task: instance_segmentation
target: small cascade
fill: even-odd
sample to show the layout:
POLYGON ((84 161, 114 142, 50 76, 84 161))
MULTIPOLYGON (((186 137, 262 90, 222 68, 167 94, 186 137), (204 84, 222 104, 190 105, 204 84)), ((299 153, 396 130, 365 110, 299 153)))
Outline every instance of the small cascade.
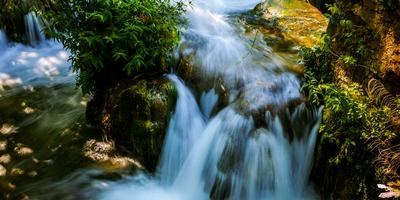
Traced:
POLYGON ((237 133, 239 138, 233 139, 225 145, 226 151, 220 160, 219 167, 220 171, 214 186, 214 190, 211 195, 213 199, 230 199, 234 200, 247 199, 277 199, 281 200, 302 199, 316 199, 315 195, 312 191, 308 184, 308 178, 311 168, 312 160, 318 128, 320 123, 321 109, 317 111, 308 111, 302 103, 291 113, 287 112, 287 116, 292 124, 303 125, 297 130, 293 129, 295 135, 290 140, 289 133, 290 127, 285 127, 279 117, 273 117, 270 113, 266 113, 266 117, 265 121, 268 126, 267 128, 259 128, 253 127, 255 130, 248 134, 247 140, 243 141, 243 133, 237 133))
POLYGON ((25 17, 25 23, 26 31, 28 42, 31 46, 36 46, 42 42, 46 39, 44 34, 42 30, 42 25, 38 17, 34 12, 29 12, 25 17))
POLYGON ((7 37, 4 31, 0 29, 0 51, 6 48, 7 47, 7 43, 8 43, 7 37))
POLYGON ((179 80, 177 76, 169 75, 170 80, 175 83, 178 90, 178 98, 175 112, 171 119, 165 141, 164 148, 160 164, 159 165, 159 172, 161 180, 164 184, 171 184, 176 177, 183 163, 186 159, 191 148, 199 136, 205 125, 204 119, 196 102, 192 94, 184 84, 179 80))

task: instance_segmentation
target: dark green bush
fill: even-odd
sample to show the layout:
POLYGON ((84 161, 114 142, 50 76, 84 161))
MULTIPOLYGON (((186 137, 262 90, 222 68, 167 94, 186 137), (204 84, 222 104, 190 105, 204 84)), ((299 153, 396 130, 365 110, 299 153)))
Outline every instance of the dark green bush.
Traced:
POLYGON ((49 31, 51 35, 62 42, 71 52, 72 69, 78 72, 77 83, 82 89, 84 93, 93 93, 95 89, 99 90, 115 83, 120 79, 133 76, 139 73, 166 71, 169 53, 179 41, 179 28, 184 5, 180 2, 175 3, 169 0, 66 0, 59 2, 60 12, 49 14, 50 24, 57 31, 49 31))

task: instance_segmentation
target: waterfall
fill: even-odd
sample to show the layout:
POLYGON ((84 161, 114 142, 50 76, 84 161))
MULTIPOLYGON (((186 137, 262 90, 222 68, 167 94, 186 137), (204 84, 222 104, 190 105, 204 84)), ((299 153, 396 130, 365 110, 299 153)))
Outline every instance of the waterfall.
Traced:
POLYGON ((168 129, 163 151, 156 176, 141 174, 132 177, 122 183, 110 183, 109 189, 99 195, 98 199, 137 199, 141 200, 160 199, 185 200, 228 199, 232 200, 251 199, 270 199, 287 200, 318 199, 308 181, 311 168, 316 139, 321 117, 322 109, 313 110, 300 103, 303 99, 300 89, 300 82, 295 75, 285 70, 282 58, 274 54, 271 48, 255 34, 245 34, 241 24, 231 17, 255 7, 259 0, 242 1, 238 0, 195 0, 187 10, 188 26, 184 31, 182 43, 185 48, 185 54, 194 55, 194 62, 198 65, 201 75, 212 79, 222 79, 229 94, 229 103, 223 108, 214 108, 219 97, 214 89, 207 91, 198 91, 201 96, 198 103, 189 88, 175 75, 167 75, 175 85, 178 92, 178 101, 168 129), (252 41, 260 39, 255 49, 252 41))
POLYGON ((7 42, 7 37, 3 30, 0 29, 0 52, 3 48, 4 50, 7 46, 8 40, 7 42))
POLYGON ((42 30, 42 26, 37 15, 33 12, 29 12, 25 17, 25 23, 26 31, 28 42, 30 45, 35 46, 39 44, 44 41, 46 39, 44 34, 42 30))
POLYGON ((187 155, 200 133, 204 129, 205 123, 203 117, 192 94, 176 76, 170 75, 170 80, 174 82, 178 90, 178 95, 177 104, 174 115, 172 116, 165 141, 164 150, 159 167, 159 173, 161 177, 161 181, 165 184, 171 184, 176 177, 183 163, 186 159, 187 155))

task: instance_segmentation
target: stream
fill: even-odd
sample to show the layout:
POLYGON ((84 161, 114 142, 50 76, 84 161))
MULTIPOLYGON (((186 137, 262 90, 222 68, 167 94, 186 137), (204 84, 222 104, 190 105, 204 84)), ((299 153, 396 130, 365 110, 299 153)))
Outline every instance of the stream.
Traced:
POLYGON ((168 128, 161 158, 155 173, 140 172, 111 174, 79 157, 81 148, 86 136, 95 134, 85 127, 84 111, 90 96, 83 96, 74 85, 75 74, 70 72, 68 59, 69 53, 57 42, 45 39, 40 30, 40 24, 34 15, 27 15, 26 22, 32 36, 30 46, 7 42, 4 32, 0 31, 0 180, 4 198, 17 199, 131 199, 140 200, 161 199, 165 200, 242 199, 276 199, 280 200, 307 199, 319 199, 309 179, 322 109, 308 109, 302 102, 304 98, 300 91, 300 81, 297 74, 288 69, 292 63, 276 53, 256 30, 248 31, 250 11, 261 1, 257 0, 194 0, 187 10, 188 27, 183 30, 183 38, 180 45, 183 56, 193 55, 193 63, 199 73, 208 80, 209 86, 197 91, 190 87, 177 75, 173 73, 166 75, 176 86, 178 93, 177 104, 168 128), (220 107, 217 102, 222 98, 216 89, 221 82, 228 95, 226 104, 220 107))

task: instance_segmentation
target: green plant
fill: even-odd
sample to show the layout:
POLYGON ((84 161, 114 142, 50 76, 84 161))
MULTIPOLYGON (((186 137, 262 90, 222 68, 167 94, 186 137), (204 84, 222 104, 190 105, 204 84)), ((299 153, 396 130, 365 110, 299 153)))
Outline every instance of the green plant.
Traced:
POLYGON ((181 15, 184 11, 184 5, 182 1, 160 0, 92 0, 88 1, 76 0, 59 1, 60 11, 49 14, 50 28, 54 26, 55 30, 47 29, 51 36, 61 41, 65 47, 71 51, 72 70, 78 71, 77 84, 81 86, 84 93, 90 93, 113 84, 120 79, 133 76, 139 73, 165 71, 170 52, 180 39, 179 27, 182 23, 181 15))
POLYGON ((312 106, 317 106, 324 105, 324 111, 323 120, 319 132, 320 136, 316 159, 319 167, 323 168, 323 171, 338 171, 345 169, 344 174, 337 176, 345 176, 337 180, 344 181, 356 181, 360 183, 359 185, 354 185, 345 189, 361 199, 368 199, 371 194, 376 190, 371 183, 376 179, 383 181, 381 171, 386 172, 387 163, 378 163, 383 159, 379 159, 380 154, 376 147, 380 149, 384 149, 386 145, 391 146, 390 141, 396 137, 395 131, 391 124, 393 113, 390 109, 386 108, 373 107, 369 98, 358 83, 348 84, 344 87, 336 83, 331 65, 332 60, 340 59, 330 53, 330 48, 326 48, 323 44, 322 47, 316 47, 312 49, 302 49, 303 64, 305 65, 304 78, 302 89, 308 97, 308 103, 312 106), (373 141, 380 141, 373 145, 368 145, 373 141))
POLYGON ((396 0, 377 0, 378 3, 381 4, 384 10, 393 11, 395 11, 400 8, 399 7, 400 2, 396 0))

